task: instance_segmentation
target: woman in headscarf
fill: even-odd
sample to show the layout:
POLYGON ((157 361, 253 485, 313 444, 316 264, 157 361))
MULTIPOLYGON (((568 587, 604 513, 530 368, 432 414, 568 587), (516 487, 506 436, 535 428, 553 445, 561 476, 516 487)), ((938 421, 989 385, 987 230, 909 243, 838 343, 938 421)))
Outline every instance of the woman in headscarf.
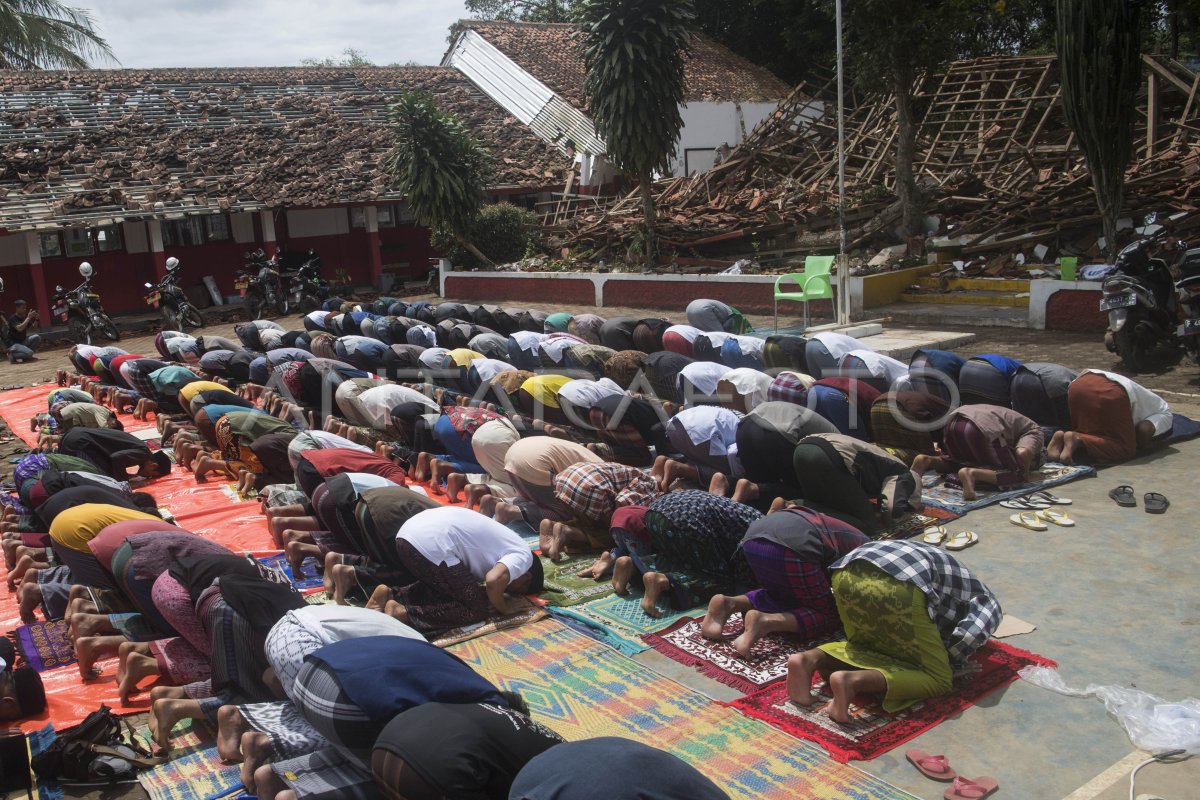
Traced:
POLYGON ((796 506, 760 517, 750 525, 741 543, 741 551, 760 587, 741 595, 731 596, 720 594, 712 596, 700 630, 707 639, 720 640, 724 637, 724 626, 733 613, 743 614, 743 631, 732 643, 742 658, 750 658, 753 644, 764 635, 777 632, 795 633, 803 641, 821 640, 836 632, 840 624, 830 585, 829 568, 836 561, 870 540, 852 525, 809 508, 796 506))

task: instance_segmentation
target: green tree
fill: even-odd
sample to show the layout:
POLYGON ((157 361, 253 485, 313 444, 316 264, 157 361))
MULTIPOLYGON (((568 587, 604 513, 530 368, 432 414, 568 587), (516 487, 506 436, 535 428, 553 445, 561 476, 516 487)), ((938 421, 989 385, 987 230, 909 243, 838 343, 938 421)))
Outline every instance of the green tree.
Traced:
POLYGON ((300 65, 306 67, 367 67, 374 66, 373 62, 362 53, 353 47, 345 47, 340 57, 319 59, 315 58, 304 58, 300 60, 300 65))
POLYGON ((396 146, 387 166, 395 184, 403 193, 418 223, 433 229, 442 227, 450 231, 464 247, 484 263, 492 263, 466 238, 481 208, 490 174, 490 154, 457 117, 438 108, 432 96, 426 92, 410 91, 401 94, 389 109, 396 146))
POLYGON ((607 146, 607 155, 620 170, 639 179, 644 213, 642 237, 647 266, 653 265, 656 255, 653 174, 668 172, 683 123, 680 108, 685 96, 684 59, 695 17, 693 0, 581 0, 577 9, 577 37, 581 44, 586 73, 582 89, 588 110, 607 146))
POLYGON ((0 69, 88 69, 93 58, 105 61, 116 61, 106 41, 95 32, 91 15, 86 9, 70 7, 54 0, 0 0, 0 69))
POLYGON ((1126 0, 1057 0, 1058 30, 1057 43, 1064 112, 1086 158, 1108 249, 1115 253, 1117 220, 1123 203, 1124 173, 1133 154, 1133 125, 1137 116, 1136 97, 1141 79, 1139 3, 1126 0))
POLYGON ((919 120, 914 101, 917 81, 926 72, 936 70, 955 57, 962 33, 973 21, 965 11, 968 4, 963 0, 854 0, 843 4, 846 52, 854 70, 856 81, 864 90, 891 95, 895 104, 897 121, 895 191, 902 208, 902 228, 909 236, 918 232, 923 216, 923 201, 913 168, 919 120))
MULTIPOLYGON (((505 202, 483 205, 467 235, 468 241, 479 242, 479 249, 494 263, 510 263, 541 250, 544 243, 541 236, 540 217, 533 212, 505 202)), ((455 263, 471 268, 480 264, 474 255, 461 246, 453 233, 444 227, 434 229, 431 243, 455 263)))
POLYGON ((699 30, 748 60, 766 68, 791 85, 814 79, 813 67, 820 67, 823 74, 827 73, 835 57, 835 34, 831 3, 826 0, 695 0, 697 24, 699 30))
POLYGON ((541 22, 569 22, 572 7, 576 4, 577 0, 466 0, 466 8, 473 17, 483 19, 496 19, 541 22))

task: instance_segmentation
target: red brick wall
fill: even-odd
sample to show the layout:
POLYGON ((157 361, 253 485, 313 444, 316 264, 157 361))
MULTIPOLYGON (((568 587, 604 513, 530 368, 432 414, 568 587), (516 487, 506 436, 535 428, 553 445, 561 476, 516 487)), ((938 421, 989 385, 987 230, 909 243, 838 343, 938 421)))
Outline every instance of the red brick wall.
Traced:
POLYGON ((1046 310, 1046 329, 1068 331, 1090 331, 1103 332, 1107 327, 1107 313, 1099 311, 1101 292, 1097 291, 1058 291, 1048 298, 1046 310))
POLYGON ((562 279, 487 278, 471 277, 469 273, 452 273, 445 278, 445 297, 457 300, 475 300, 484 303, 494 303, 502 301, 519 302, 550 310, 555 302, 575 304, 593 304, 595 300, 594 285, 591 280, 566 278, 562 279))
MULTIPOLYGON (((609 306, 631 306, 683 311, 691 300, 702 298, 720 300, 744 312, 759 313, 771 313, 773 309, 773 284, 756 282, 750 283, 720 282, 698 279, 694 281, 610 281, 604 285, 604 305, 609 306)), ((815 316, 832 315, 831 301, 812 301, 809 305, 809 314, 815 316)), ((781 314, 798 316, 803 314, 801 304, 785 302, 780 305, 781 314)))

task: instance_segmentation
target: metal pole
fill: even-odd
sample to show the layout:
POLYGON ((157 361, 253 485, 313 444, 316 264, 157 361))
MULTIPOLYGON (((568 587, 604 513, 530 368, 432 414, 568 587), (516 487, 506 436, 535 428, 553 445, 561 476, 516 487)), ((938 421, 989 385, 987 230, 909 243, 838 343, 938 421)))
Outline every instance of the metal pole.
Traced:
POLYGON ((849 275, 848 258, 846 250, 845 207, 845 150, 843 102, 844 92, 842 14, 842 0, 835 0, 837 80, 838 180, 838 215, 839 237, 838 276, 838 311, 837 320, 840 325, 847 325, 850 320, 849 275))

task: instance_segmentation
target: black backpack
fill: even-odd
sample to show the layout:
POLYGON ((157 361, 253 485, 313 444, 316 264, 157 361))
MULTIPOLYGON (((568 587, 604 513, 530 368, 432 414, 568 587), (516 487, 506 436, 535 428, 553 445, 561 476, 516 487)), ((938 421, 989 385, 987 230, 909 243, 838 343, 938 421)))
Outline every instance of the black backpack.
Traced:
POLYGON ((78 725, 58 734, 51 746, 31 759, 31 766, 40 779, 47 780, 93 782, 98 781, 115 781, 133 779, 138 769, 155 766, 165 762, 166 758, 153 756, 150 750, 138 740, 128 722, 116 716, 108 706, 102 704, 98 710, 92 712, 78 725))

